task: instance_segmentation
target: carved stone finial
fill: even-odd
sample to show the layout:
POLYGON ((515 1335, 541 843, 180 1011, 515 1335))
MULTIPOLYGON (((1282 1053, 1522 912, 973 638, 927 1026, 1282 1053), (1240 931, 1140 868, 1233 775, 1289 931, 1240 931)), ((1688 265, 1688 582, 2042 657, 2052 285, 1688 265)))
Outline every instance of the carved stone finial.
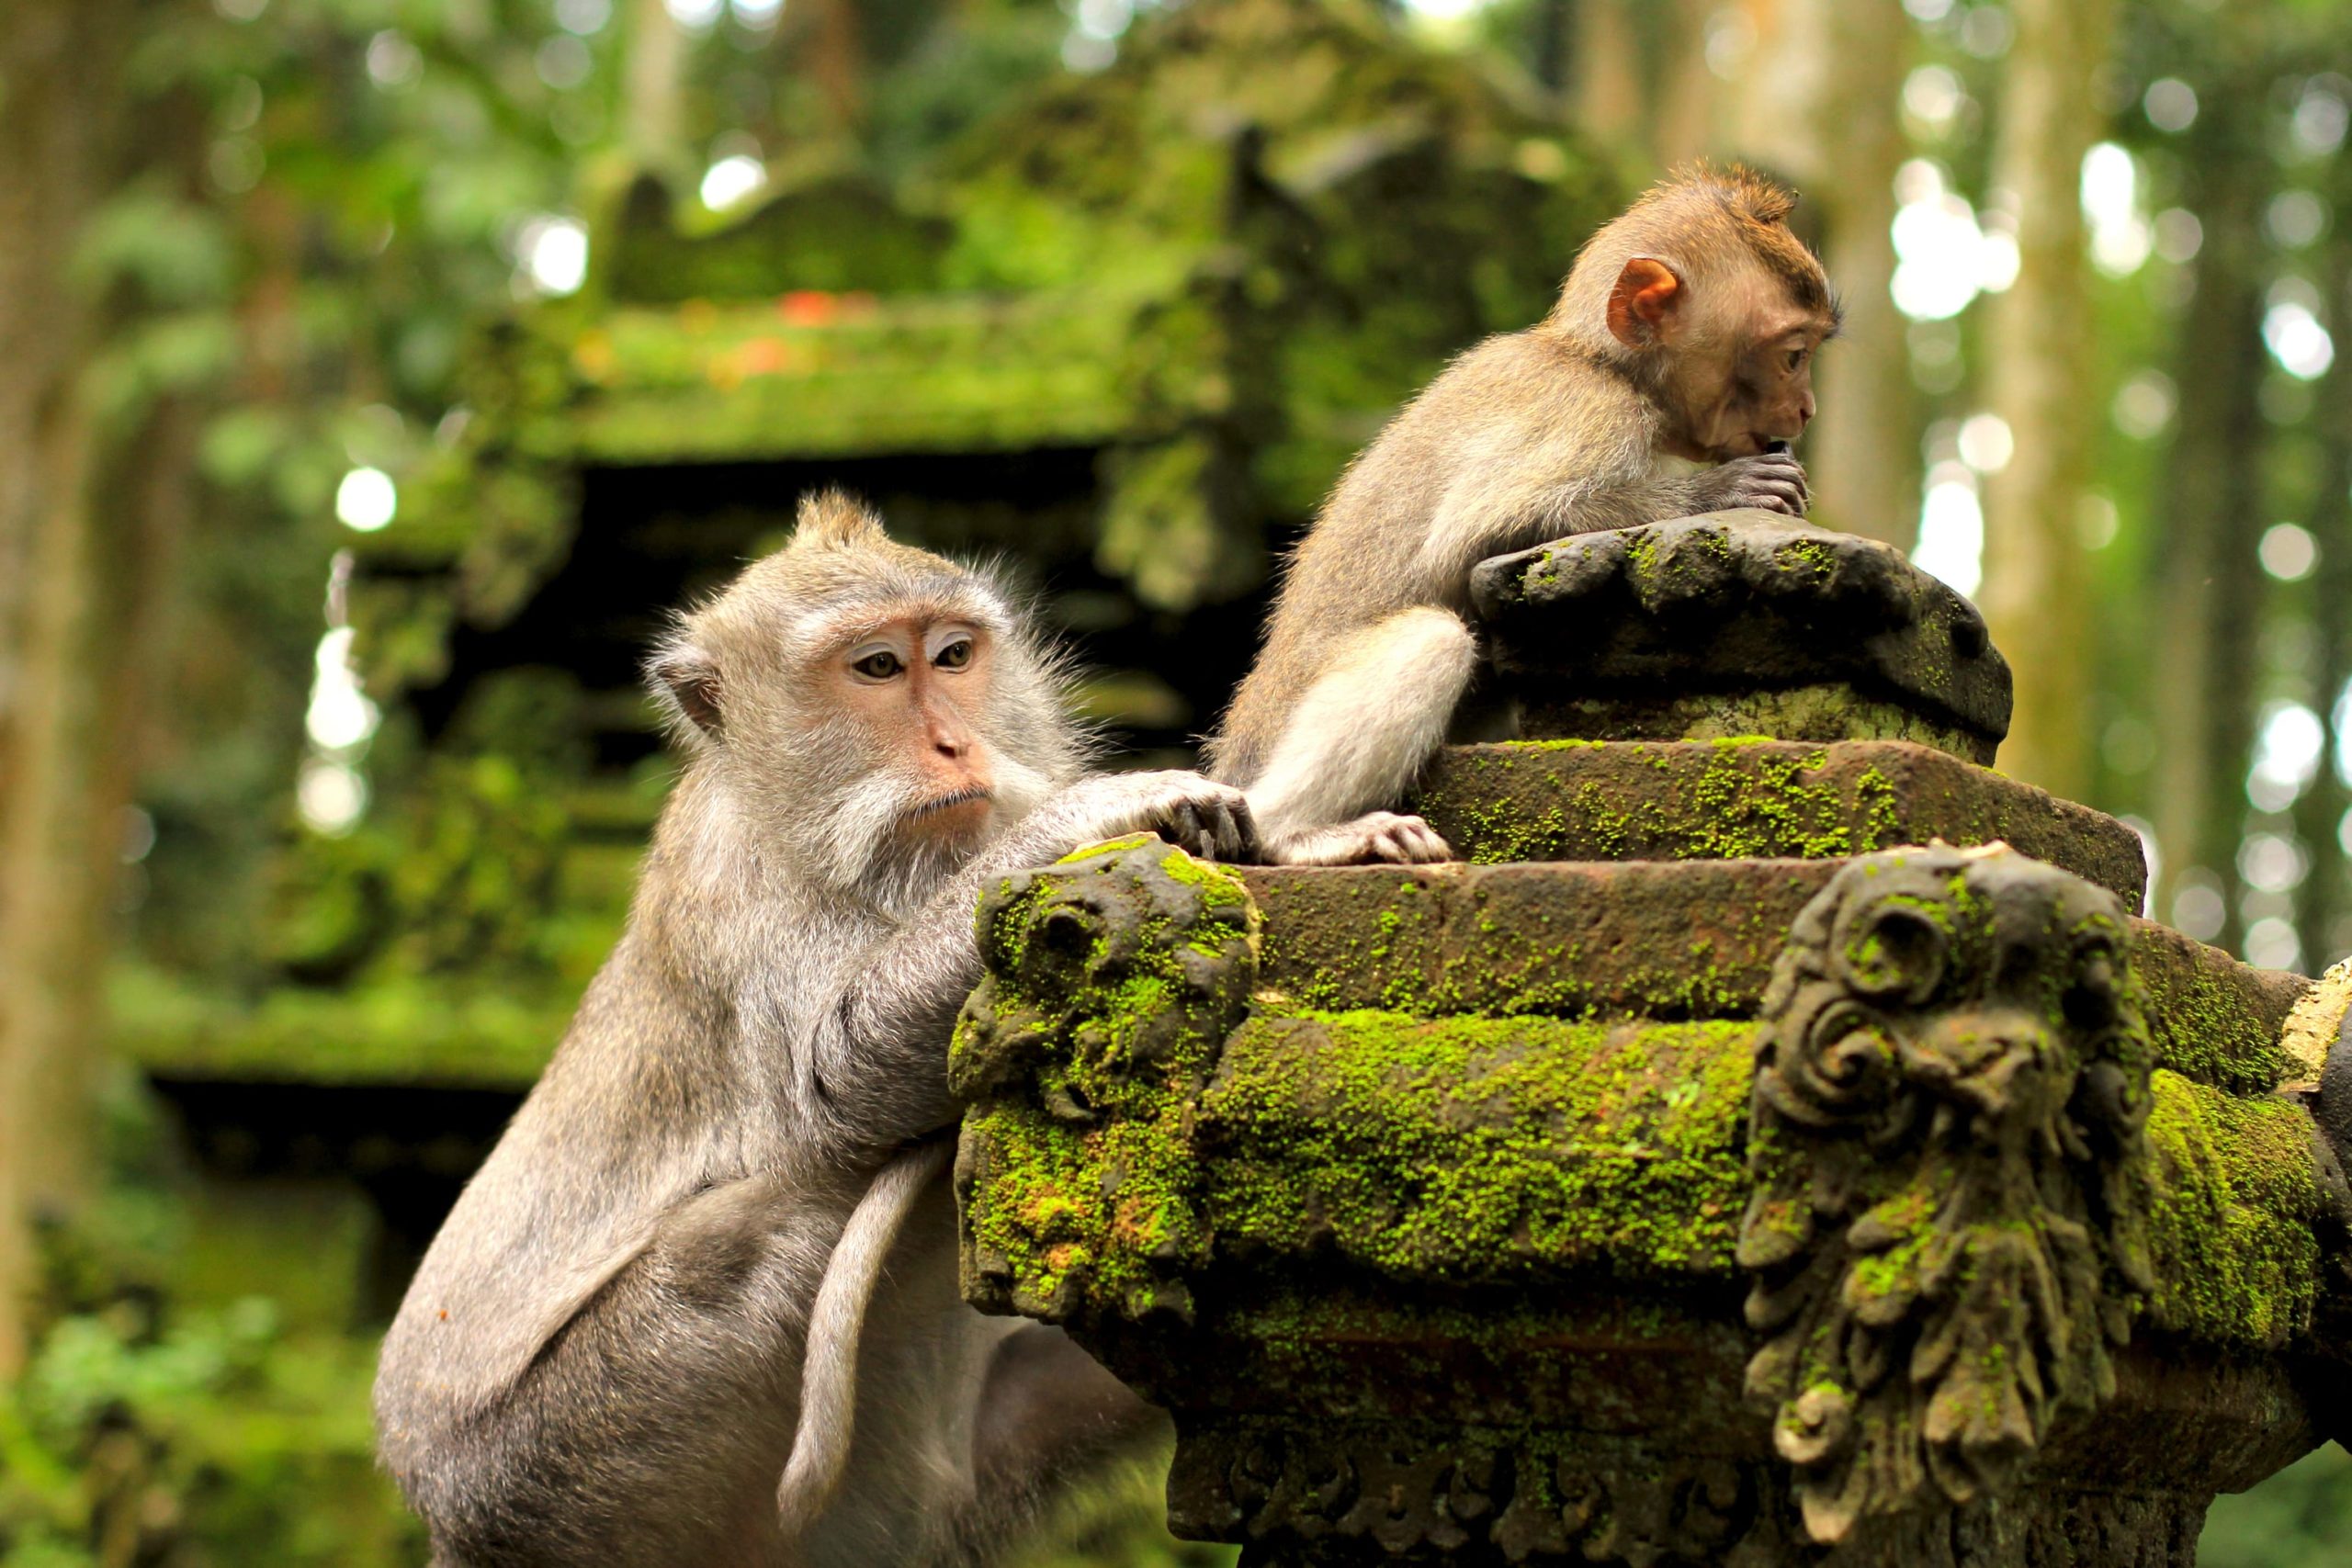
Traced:
POLYGON ((1763 734, 1791 739, 1903 739, 1926 742, 1980 763, 1990 763, 2010 720, 2012 677, 1977 611, 1960 593, 1915 567, 1894 547, 1752 510, 1580 535, 1479 564, 1471 589, 1503 687, 1522 703, 1528 738, 1663 739, 1763 734))
POLYGON ((1013 874, 983 896, 977 935, 988 975, 965 1005, 950 1047, 950 1083, 960 1096, 986 1101, 967 1117, 956 1179, 964 1218, 963 1291, 975 1305, 1056 1321, 1191 1312, 1185 1269, 1205 1259, 1208 1236, 1198 1212, 1193 1107, 1229 1032, 1246 1012, 1257 969, 1259 914, 1238 877, 1144 834, 1092 847, 1047 868, 1013 874))
POLYGON ((1860 858, 1842 870, 1797 920, 1767 996, 1751 1109, 1749 1163, 1756 1188, 1743 1223, 1738 1259, 1753 1275, 1747 1318, 1767 1342, 1748 1364, 1749 1394, 1775 1413, 1775 1448, 1792 1465, 1806 1529, 1816 1541, 1839 1541, 1861 1520, 2004 1490, 2063 1411, 2093 1408, 2115 1391, 2109 1350, 2128 1338, 2130 1303, 2152 1286, 2143 1203, 2152 1045, 2129 965, 2130 923, 2114 895, 1996 844, 1980 850, 1905 849, 1860 858))

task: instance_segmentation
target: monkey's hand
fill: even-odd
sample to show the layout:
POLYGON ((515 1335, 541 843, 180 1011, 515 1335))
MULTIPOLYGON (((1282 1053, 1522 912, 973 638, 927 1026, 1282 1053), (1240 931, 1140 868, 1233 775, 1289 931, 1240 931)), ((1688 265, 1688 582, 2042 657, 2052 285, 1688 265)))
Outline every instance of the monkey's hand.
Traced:
POLYGON ((1754 507, 1803 518, 1809 505, 1809 490, 1803 467, 1791 453, 1779 451, 1731 459, 1692 477, 1692 513, 1754 507))
POLYGON ((1154 832, 1191 853, 1210 859, 1231 861, 1246 858, 1256 851, 1256 834, 1247 802, 1240 791, 1190 772, 1170 770, 1103 775, 1086 780, 1067 792, 1060 803, 1069 811, 1068 848, 1136 831, 1154 832))

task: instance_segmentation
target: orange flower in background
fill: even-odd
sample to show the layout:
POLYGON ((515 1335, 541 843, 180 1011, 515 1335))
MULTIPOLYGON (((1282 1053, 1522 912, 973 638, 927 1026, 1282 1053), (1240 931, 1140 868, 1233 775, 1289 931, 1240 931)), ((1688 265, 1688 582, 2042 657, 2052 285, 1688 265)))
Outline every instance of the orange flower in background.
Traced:
POLYGON ((786 322, 797 326, 825 326, 835 321, 841 313, 841 299, 833 294, 814 290, 797 290, 782 295, 777 301, 778 312, 786 322))

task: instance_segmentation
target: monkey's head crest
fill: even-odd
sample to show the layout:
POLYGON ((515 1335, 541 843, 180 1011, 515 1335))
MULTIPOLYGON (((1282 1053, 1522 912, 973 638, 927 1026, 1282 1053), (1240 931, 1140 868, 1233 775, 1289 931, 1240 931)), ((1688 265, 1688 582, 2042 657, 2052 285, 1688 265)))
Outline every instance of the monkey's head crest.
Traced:
POLYGON ((882 519, 867 506, 835 487, 805 495, 799 502, 790 548, 842 548, 882 544, 888 538, 882 519))

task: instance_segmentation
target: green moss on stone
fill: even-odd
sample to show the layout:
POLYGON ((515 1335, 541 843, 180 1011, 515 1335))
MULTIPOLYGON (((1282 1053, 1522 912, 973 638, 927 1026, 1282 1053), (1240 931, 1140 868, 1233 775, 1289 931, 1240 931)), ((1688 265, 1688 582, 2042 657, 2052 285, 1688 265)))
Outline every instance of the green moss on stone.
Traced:
POLYGON ((1242 1003, 1256 947, 1256 909, 1234 875, 1142 834, 1074 852, 1049 870, 1009 878, 982 911, 980 937, 990 976, 967 1003, 949 1047, 950 1083, 982 1101, 966 1119, 962 1178, 967 1296, 1000 1308, 1060 1319, 1191 1310, 1181 1265, 1204 1259, 1208 1235, 1196 1210, 1203 1167, 1194 1148, 1194 1104, 1242 1003), (1089 882, 1099 876, 1110 884, 1098 908, 1089 882), (1083 952, 1072 951, 1069 932, 1085 933, 1083 952))
POLYGON ((2320 1259, 2314 1224, 2324 1206, 2314 1167, 2310 1116, 2299 1106, 2278 1097, 2238 1098, 2161 1068, 2153 1076, 2154 1105, 2147 1130, 2153 1156, 2147 1168, 2151 1248, 2158 1281, 2148 1313, 2156 1326, 2210 1341, 2275 1349, 2308 1328, 2318 1289, 2320 1259))
MULTIPOLYGON (((1705 765, 1694 771, 1682 759, 1637 741, 1626 745, 1629 754, 1651 761, 1658 785, 1653 793, 1629 793, 1618 779, 1583 779, 1541 800, 1522 792, 1484 786, 1480 773, 1509 773, 1517 743, 1508 743, 1462 763, 1467 773, 1423 795, 1419 807, 1442 829, 1469 844, 1474 863, 1495 863, 1568 858, 1629 858, 1638 847, 1671 846, 1672 858, 1833 858, 1865 852, 1897 842, 1893 785, 1873 768, 1854 780, 1824 777, 1830 755, 1818 748, 1774 757, 1757 754, 1757 744, 1770 737, 1718 739, 1705 765)), ((1559 750, 1558 742, 1536 742, 1536 749, 1559 750)))
POLYGON ((1971 761, 1990 761, 1994 746, 1987 740, 1840 682, 1770 690, 1685 694, 1666 697, 1585 697, 1531 700, 1525 728, 1541 735, 1603 740, 1705 740, 1749 736, 1810 742, 1878 739, 1913 741, 1971 761))
POLYGON ((2297 987, 2289 977, 2253 970, 2217 950, 2144 922, 2138 929, 2133 964, 2149 995, 2151 1033, 2163 1064, 2198 1081, 2245 1094, 2265 1094, 2287 1076, 2289 1064, 2278 1036, 2297 987))
POLYGON ((1216 1156, 1207 1205, 1221 1252, 1303 1252, 1321 1246, 1397 1278, 1461 1281, 1506 1274, 1526 1266, 1607 1268, 1630 1276, 1714 1271, 1727 1266, 1744 1193, 1740 1129, 1751 1075, 1750 1027, 1737 1022, 1661 1024, 1462 1017, 1433 1021, 1364 1010, 1252 1020, 1232 1039, 1200 1114, 1216 1156))

